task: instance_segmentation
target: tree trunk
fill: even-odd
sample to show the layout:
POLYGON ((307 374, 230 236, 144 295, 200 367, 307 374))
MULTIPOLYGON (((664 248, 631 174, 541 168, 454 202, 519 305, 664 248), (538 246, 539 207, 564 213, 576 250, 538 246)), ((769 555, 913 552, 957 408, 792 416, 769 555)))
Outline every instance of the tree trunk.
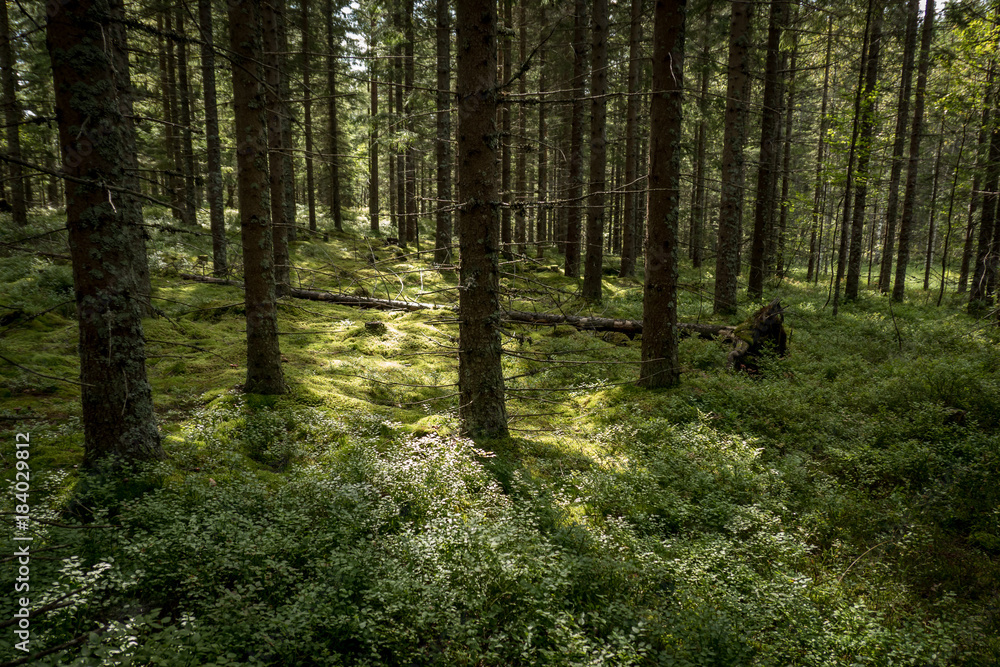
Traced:
POLYGON ((932 40, 935 15, 935 0, 927 0, 924 17, 917 82, 915 93, 913 123, 911 132, 907 175, 900 229, 899 245, 896 272, 896 281, 893 287, 892 298, 896 301, 902 301, 905 293, 905 284, 910 252, 910 239, 914 222, 916 203, 916 188, 920 157, 919 152, 922 135, 924 106, 930 60, 930 48, 932 40))
POLYGON ((875 102, 874 98, 878 75, 882 37, 883 9, 880 2, 876 2, 871 11, 874 13, 867 57, 864 88, 861 101, 861 124, 858 151, 858 163, 855 180, 855 197, 851 233, 848 267, 845 288, 845 300, 857 300, 859 296, 864 224, 864 211, 866 202, 867 184, 870 177, 869 167, 873 146, 873 138, 875 126, 875 102))
POLYGON ((415 75, 413 14, 414 10, 414 0, 405 0, 404 49, 404 70, 405 98, 403 110, 405 117, 405 127, 409 136, 405 151, 405 204, 407 240, 415 244, 419 250, 419 224, 416 193, 416 161, 412 138, 415 132, 412 109, 413 88, 415 75))
MULTIPOLYGON (((291 91, 289 76, 282 76, 279 97, 282 107, 282 120, 281 124, 282 144, 286 149, 282 156, 282 180, 284 188, 285 218, 288 224, 287 233, 288 242, 297 241, 297 211, 295 197, 295 183, 293 154, 291 150, 293 146, 291 107, 290 103, 291 91)), ((288 42, 289 13, 286 0, 275 0, 281 20, 278 21, 278 35, 279 43, 278 66, 280 71, 287 72, 289 67, 288 60, 289 47, 288 42)))
POLYGON ((140 205, 119 190, 129 187, 128 161, 120 159, 135 149, 132 121, 123 112, 128 106, 119 84, 127 74, 115 71, 126 48, 123 30, 116 29, 110 20, 115 12, 106 0, 77 0, 47 18, 46 35, 53 73, 60 142, 64 149, 63 169, 68 175, 86 182, 66 181, 67 218, 78 318, 82 413, 84 428, 84 465, 90 467, 103 458, 114 454, 126 462, 164 457, 154 415, 151 388, 147 380, 142 320, 143 298, 137 291, 137 270, 147 259, 134 251, 142 234, 140 205), (115 128, 119 131, 94 131, 98 128, 115 128))
POLYGON ((762 298, 766 246, 774 221, 775 204, 774 189, 776 175, 774 169, 776 157, 779 151, 779 133, 782 97, 779 72, 781 35, 787 20, 788 5, 786 0, 771 0, 768 34, 765 79, 764 87, 754 224, 748 286, 748 295, 752 301, 762 298))
POLYGON ((337 53, 333 17, 334 10, 332 0, 326 0, 325 8, 327 51, 326 57, 327 73, 329 149, 330 185, 330 199, 331 215, 336 231, 343 231, 340 173, 340 155, 336 76, 337 62, 337 53))
MULTIPOLYGON (((525 245, 527 233, 526 221, 527 187, 527 156, 525 148, 526 142, 526 113, 524 104, 518 104, 517 138, 515 198, 514 217, 514 239, 517 246, 517 253, 523 255, 526 251, 525 245)), ((527 27, 525 1, 521 0, 519 6, 518 32, 519 36, 519 60, 523 65, 527 59, 527 27)), ((522 72, 519 78, 518 89, 519 94, 522 99, 527 95, 527 74, 522 72)))
POLYGON ((942 113, 939 141, 935 158, 931 197, 929 205, 928 226, 928 239, 925 251, 925 268, 923 289, 928 291, 930 284, 930 273, 933 260, 933 252, 935 241, 935 235, 936 205, 941 167, 941 161, 944 142, 945 118, 946 113, 942 113))
POLYGON ((694 165, 694 180, 692 190, 689 242, 689 257, 694 268, 701 268, 704 251, 703 231, 705 224, 705 187, 706 161, 705 157, 708 134, 709 92, 709 81, 712 70, 711 51, 712 41, 713 0, 709 0, 704 10, 705 18, 705 30, 701 62, 700 94, 698 100, 699 123, 696 131, 694 165))
MULTIPOLYGON (((992 304, 992 295, 989 290, 991 281, 990 274, 996 268, 992 260, 994 229, 996 225, 997 207, 1000 196, 997 189, 1000 184, 1000 127, 994 121, 990 126, 990 142, 984 177, 984 188, 975 269, 969 295, 968 311, 970 315, 979 316, 992 304)), ((1000 96, 997 92, 994 67, 989 69, 988 94, 993 101, 992 114, 995 120, 1000 113, 1000 96)))
MULTIPOLYGON (((501 210, 501 235, 504 253, 509 254, 512 240, 511 213, 511 115, 510 102, 505 91, 501 93, 501 102, 499 110, 501 122, 501 197, 504 205, 501 210)), ((509 33, 512 25, 512 13, 511 0, 499 0, 503 11, 503 30, 500 37, 501 43, 501 61, 502 83, 506 85, 511 79, 512 40, 509 33)))
POLYGON ((269 215, 268 149, 267 141, 263 63, 263 43, 261 19, 261 0, 249 0, 228 5, 233 87, 240 218, 245 280, 245 301, 247 332, 247 377, 244 389, 247 393, 280 394, 285 392, 278 337, 274 270, 273 241, 269 215))
MULTIPOLYGON (((2 86, 4 113, 4 120, 6 127, 7 152, 10 157, 18 161, 22 160, 20 137, 20 126, 23 116, 17 97, 17 77, 11 39, 7 36, 12 35, 5 2, 0 9, 0 28, 4 37, 0 42, 0 86, 2 86)), ((27 209, 22 166, 16 162, 8 163, 11 185, 11 201, 12 215, 15 226, 22 227, 27 225, 27 209)))
MULTIPOLYGON (((536 255, 539 259, 544 257, 544 245, 546 241, 550 240, 547 234, 547 224, 550 217, 550 211, 547 204, 548 178, 548 140, 546 122, 546 65, 547 43, 541 33, 538 55, 538 94, 539 98, 538 113, 538 139, 537 196, 536 238, 537 250, 536 255)), ((545 6, 541 4, 539 8, 541 32, 547 30, 545 6)))
POLYGON ((962 137, 955 163, 946 222, 946 231, 941 262, 941 276, 938 300, 936 305, 940 306, 943 299, 948 265, 948 255, 950 240, 953 229, 952 223, 961 165, 967 138, 967 130, 970 117, 967 117, 962 128, 962 137))
POLYGON ((450 76, 451 72, 450 53, 450 19, 449 0, 436 0, 437 91, 436 96, 437 114, 436 169, 436 187, 437 201, 435 207, 435 219, 436 227, 434 261, 439 264, 450 264, 452 257, 451 249, 452 237, 452 217, 450 209, 452 196, 451 177, 450 76))
MULTIPOLYGON (((791 169, 793 124, 795 105, 796 82, 798 47, 798 32, 793 35, 793 43, 789 69, 787 76, 788 84, 785 120, 785 126, 783 134, 783 152, 781 172, 782 184, 779 205, 779 224, 777 229, 774 268, 774 276, 780 280, 785 276, 785 249, 789 214, 791 207, 789 196, 790 183, 792 175, 791 169)), ((794 15, 798 16, 798 4, 794 15)), ((794 256, 789 265, 794 261, 794 256)))
POLYGON ((579 277, 582 203, 583 191, 583 144, 584 100, 586 77, 586 45, 587 3, 583 0, 575 0, 574 13, 573 51, 574 55, 571 91, 572 99, 568 196, 565 248, 565 276, 575 278, 579 277))
MULTIPOLYGON (((182 163, 184 182, 184 217, 187 224, 193 225, 197 224, 196 209, 196 198, 194 156, 192 133, 191 97, 188 73, 188 62, 187 43, 183 40, 178 40, 177 47, 177 67, 180 110, 182 163)), ((176 29, 179 34, 184 35, 185 31, 184 11, 180 4, 176 6, 176 29)))
MULTIPOLYGON (((166 186, 169 192, 172 218, 182 220, 184 211, 180 187, 178 181, 176 125, 177 119, 175 111, 173 71, 174 67, 173 42, 167 38, 161 36, 158 40, 158 59, 160 78, 161 101, 164 121, 164 140, 166 151, 166 157, 162 169, 165 173, 166 186)), ((172 32, 172 20, 170 12, 165 12, 165 26, 163 15, 157 15, 157 29, 172 32)))
POLYGON ((653 64, 652 100, 650 108, 650 154, 644 295, 643 303, 644 323, 639 384, 648 388, 671 386, 679 381, 677 332, 677 283, 679 255, 677 245, 680 192, 680 159, 682 147, 682 106, 685 17, 685 0, 656 0, 654 7, 653 64))
POLYGON ((581 296, 590 301, 600 301, 602 294, 603 243, 605 218, 606 158, 607 74, 608 6, 607 0, 594 0, 592 4, 592 34, 591 119, 589 204, 587 222, 585 272, 581 296))
POLYGON ((976 216, 982 197, 980 188, 982 183, 982 173, 986 167, 989 146, 987 129, 990 123, 990 118, 992 98, 992 86, 994 63, 988 65, 988 72, 986 90, 982 113, 982 121, 980 125, 977 139, 976 158, 976 167, 970 197, 960 273, 957 291, 962 294, 967 290, 970 268, 973 257, 975 234, 977 225, 976 216))
POLYGON ((748 51, 753 4, 745 0, 733 0, 730 26, 725 124, 721 174, 720 212, 718 227, 714 313, 735 314, 737 307, 737 288, 740 272, 740 246, 742 239, 742 222, 744 171, 744 147, 746 136, 746 119, 750 84, 748 51))
POLYGON ((911 91, 913 65, 915 57, 919 6, 918 0, 908 0, 906 31, 897 112, 891 171, 886 212, 886 221, 883 250, 879 279, 879 289, 883 294, 890 291, 892 267, 899 201, 899 185, 902 171, 909 112, 909 102, 911 91))
POLYGON ((285 218, 283 171, 283 155, 287 149, 282 143, 282 102, 279 97, 283 72, 279 69, 278 56, 280 47, 279 38, 279 22, 284 20, 272 0, 261 5, 263 29, 264 60, 266 83, 269 191, 276 297, 286 296, 290 287, 290 263, 287 232, 289 223, 285 218))
POLYGON ((459 234, 461 255, 459 304, 459 413, 462 431, 472 437, 506 437, 508 433, 504 381, 501 363, 502 348, 496 324, 500 317, 499 270, 500 235, 497 185, 497 21, 495 0, 457 0, 456 26, 459 174, 459 234))
POLYGON ((634 272, 636 249, 638 244, 636 236, 638 196, 636 190, 637 169, 639 89, 641 28, 642 24, 642 0, 631 0, 628 77, 628 95, 626 105, 626 137, 624 178, 625 186, 620 277, 632 276, 634 272))
POLYGON ((221 149, 216 88, 214 50, 211 0, 198 0, 200 29, 202 42, 201 47, 201 57, 205 119, 207 156, 207 186, 213 253, 213 273, 218 277, 223 277, 228 273, 227 246, 223 200, 221 162, 221 149))
POLYGON ((831 61, 831 51, 833 32, 833 19, 832 14, 828 19, 828 32, 824 72, 824 79, 815 173, 815 184, 813 201, 809 259, 807 271, 807 283, 818 278, 820 271, 820 244, 822 236, 823 198, 826 183, 822 175, 828 120, 827 112, 829 92, 829 77, 831 61))
POLYGON ((379 211, 379 175, 378 152, 378 89, 377 80, 376 53, 374 41, 375 37, 375 20, 374 16, 371 20, 371 31, 368 44, 370 99, 369 116, 369 195, 368 202, 370 231, 377 236, 380 232, 379 211))
POLYGON ((300 18, 301 22, 302 44, 303 57, 302 62, 303 92, 303 130, 305 137, 306 197, 308 208, 308 219, 309 231, 317 232, 317 224, 313 157, 314 153, 312 130, 312 93, 310 79, 310 65, 311 51, 309 17, 310 11, 309 0, 302 0, 300 18))

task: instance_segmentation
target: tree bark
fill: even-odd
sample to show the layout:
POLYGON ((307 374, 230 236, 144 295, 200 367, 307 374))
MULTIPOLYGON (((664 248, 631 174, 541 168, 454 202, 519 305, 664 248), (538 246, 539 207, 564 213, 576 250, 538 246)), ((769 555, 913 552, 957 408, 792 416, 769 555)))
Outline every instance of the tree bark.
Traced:
POLYGON ((285 219, 283 171, 283 155, 287 149, 282 142, 282 127, 283 105, 279 96, 283 74, 278 64, 279 42, 279 22, 285 20, 272 0, 261 5, 263 29, 265 79, 266 85, 269 190, 274 269, 275 291, 277 297, 286 296, 290 287, 290 263, 288 241, 288 231, 289 221, 285 219))
POLYGON ((820 272, 820 246, 822 235, 821 225, 823 214, 822 205, 826 182, 822 175, 828 120, 827 112, 829 92, 829 77, 831 61, 831 51, 833 32, 833 19, 832 14, 828 19, 828 32, 824 72, 824 79, 814 183, 815 182, 811 222, 809 261, 807 271, 807 282, 817 280, 820 272))
POLYGON ((342 203, 341 198, 339 129, 338 117, 336 72, 337 66, 337 53, 333 17, 334 10, 332 0, 326 0, 325 8, 327 51, 326 57, 327 73, 329 149, 330 187, 330 201, 331 215, 336 231, 343 231, 342 203))
POLYGON ((742 239, 742 220, 744 177, 744 150, 750 81, 748 52, 753 3, 743 0, 733 0, 730 28, 724 140, 722 158, 720 208, 716 264, 716 276, 713 311, 717 314, 733 314, 737 308, 737 288, 740 272, 740 246, 742 239))
MULTIPOLYGON (((988 72, 986 90, 982 113, 982 121, 979 127, 976 152, 976 167, 970 197, 960 273, 957 289, 958 293, 964 293, 968 286, 970 267, 973 262, 973 255, 977 224, 976 215, 982 199, 981 187, 982 181, 982 174, 985 170, 988 158, 989 141, 988 130, 990 119, 992 96, 992 85, 994 65, 992 61, 987 68, 988 72)), ((972 266, 973 272, 976 267, 972 266)))
MULTIPOLYGON (((536 231, 537 257, 544 258, 544 243, 549 240, 547 233, 548 224, 551 213, 547 204, 548 188, 548 141, 546 121, 546 94, 547 90, 546 77, 546 67, 547 45, 544 39, 544 34, 540 34, 541 42, 538 53, 538 131, 537 204, 536 231)), ((541 4, 539 8, 541 33, 547 30, 545 5, 541 4)))
POLYGON ((374 16, 371 20, 371 31, 368 44, 370 99, 369 114, 369 194, 368 203, 370 231, 377 236, 380 232, 379 209, 379 174, 378 151, 378 92, 375 41, 375 19, 374 16))
POLYGON ((413 15, 414 9, 414 0, 405 0, 404 47, 404 71, 405 99, 402 111, 405 116, 405 126, 408 136, 405 152, 405 205, 407 241, 416 244, 419 251, 419 224, 416 193, 416 160, 412 137, 415 133, 412 106, 413 89, 415 76, 413 15))
MULTIPOLYGON (((527 239, 526 211, 527 185, 526 125, 526 113, 524 104, 518 104, 517 139, 517 147, 515 171, 514 237, 518 254, 522 255, 526 252, 525 243, 527 239)), ((519 60, 522 65, 527 61, 527 26, 525 6, 525 0, 520 0, 519 5, 518 31, 519 35, 519 60)), ((527 92, 527 77, 526 72, 522 72, 519 77, 518 88, 519 95, 523 99, 527 92)))
POLYGON ((636 187, 637 173, 639 88, 642 0, 631 0, 628 75, 628 94, 626 106, 626 139, 624 177, 625 183, 621 262, 619 277, 633 276, 634 271, 637 242, 636 237, 638 198, 636 187))
POLYGON ((936 203, 938 192, 940 174, 942 166, 941 161, 944 142, 945 118, 946 113, 942 113, 938 145, 935 157, 931 196, 929 205, 928 226, 928 239, 925 251, 925 267, 923 289, 928 291, 930 283, 930 273, 933 260, 933 252, 935 239, 936 203))
POLYGON ((690 212, 689 253, 693 268, 701 268, 704 251, 703 231, 705 224, 705 203, 706 191, 705 187, 706 161, 705 157, 708 136, 709 90, 709 82, 712 69, 711 53, 712 39, 711 26, 713 18, 713 0, 709 0, 704 10, 705 20, 701 66, 700 94, 698 100, 699 123, 696 130, 694 164, 694 171, 690 212))
POLYGON ((935 15, 935 0, 927 0, 924 16, 918 73, 914 104, 914 116, 911 132, 907 175, 902 214, 900 222, 900 233, 896 272, 896 280, 893 286, 892 297, 895 301, 902 301, 905 293, 905 282, 910 252, 910 239, 914 222, 916 203, 916 188, 920 157, 919 152, 923 129, 923 117, 931 48, 935 15))
MULTIPOLYGON (((292 131, 292 117, 290 101, 291 95, 289 76, 282 76, 279 94, 282 106, 282 117, 281 121, 282 145, 288 149, 282 154, 282 179, 284 190, 285 219, 288 223, 287 232, 287 242, 297 241, 297 210, 295 198, 295 183, 293 155, 291 149, 294 145, 292 131)), ((288 57, 289 49, 288 42, 289 14, 286 0, 276 0, 280 20, 278 22, 279 53, 277 63, 282 73, 288 71, 288 57)))
POLYGON ((779 133, 782 97, 779 72, 781 36, 787 21, 788 4, 786 0, 771 0, 768 34, 765 79, 764 87, 754 224, 748 286, 748 295, 753 301, 762 297, 765 268, 765 251, 774 221, 775 203, 774 191, 775 177, 775 158, 780 150, 779 133))
MULTIPOLYGON (((503 252, 509 254, 512 241, 511 212, 511 114, 510 103, 505 91, 501 93, 499 113, 501 122, 501 197, 504 205, 501 210, 501 235, 503 246, 503 252)), ((506 85, 510 81, 511 75, 512 43, 509 33, 512 26, 512 0, 499 0, 502 8, 504 29, 501 34, 501 58, 502 83, 506 85)))
POLYGON ((436 0, 437 91, 436 96, 437 123, 436 160, 436 185, 437 201, 435 207, 435 219, 436 227, 434 261, 439 264, 450 264, 452 260, 451 248, 453 231, 451 210, 452 189, 451 184, 451 157, 450 78, 451 72, 449 0, 436 0))
POLYGON ((569 202, 567 212, 565 248, 565 276, 575 278, 579 277, 583 183, 583 144, 584 100, 586 77, 586 43, 587 3, 583 0, 575 0, 573 44, 574 59, 573 64, 573 77, 571 89, 572 100, 568 196, 569 202))
MULTIPOLYGON (((194 153, 192 133, 191 96, 188 73, 188 60, 187 43, 183 40, 178 40, 177 47, 177 68, 180 109, 181 137, 181 162, 184 181, 184 219, 187 224, 193 225, 197 224, 196 209, 196 190, 195 186, 194 153)), ((176 6, 176 29, 179 34, 184 35, 185 31, 184 11, 180 4, 176 6)))
POLYGON ((269 216, 268 153, 265 104, 261 12, 262 0, 248 0, 228 5, 233 87, 240 218, 244 263, 247 334, 247 377, 244 389, 247 393, 280 394, 285 392, 278 337, 274 269, 273 242, 269 216))
POLYGON ((605 219, 606 157, 607 78, 608 0, 592 0, 592 30, 591 121, 589 195, 586 242, 585 273, 582 288, 582 295, 585 299, 596 302, 601 300, 602 292, 603 244, 605 219))
POLYGON ((211 0, 198 0, 201 41, 201 58, 206 135, 207 161, 207 186, 213 253, 213 274, 222 278, 228 273, 227 246, 223 200, 221 162, 221 148, 216 87, 214 49, 211 0))
POLYGON ((677 294, 678 258, 677 235, 679 221, 680 183, 680 160, 682 147, 683 69, 686 7, 685 0, 656 0, 654 5, 653 76, 650 112, 650 150, 644 295, 643 302, 644 324, 639 385, 649 388, 672 386, 679 381, 677 330, 677 294))
POLYGON ((310 11, 309 0, 302 0, 300 11, 303 56, 302 61, 303 93, 303 130, 305 137, 306 197, 308 208, 308 219, 309 231, 317 232, 317 223, 315 193, 314 168, 313 161, 314 151, 312 131, 312 92, 310 78, 310 65, 311 51, 309 17, 310 11))
POLYGON ((895 131, 895 135, 886 214, 886 223, 882 258, 879 277, 879 290, 883 293, 890 292, 892 267, 899 202, 899 186, 903 165, 903 160, 909 116, 909 103, 911 91, 913 66, 915 58, 919 5, 918 0, 908 0, 907 20, 895 131))
MULTIPOLYGON (((992 304, 992 295, 989 288, 991 282, 990 273, 996 270, 996 266, 991 256, 993 252, 993 241, 996 224, 1000 182, 1000 128, 995 121, 990 126, 990 142, 984 177, 984 185, 982 199, 982 208, 974 275, 970 286, 968 310, 970 315, 979 316, 992 304)), ((995 88, 995 67, 989 69, 988 94, 992 100, 992 114, 995 120, 1000 113, 1000 96, 995 88)))
POLYGON ((142 313, 144 297, 137 293, 137 274, 147 259, 134 251, 142 234, 139 202, 114 194, 111 188, 129 187, 128 161, 120 158, 135 148, 132 122, 123 113, 130 103, 122 99, 120 83, 125 74, 114 71, 126 49, 123 30, 116 29, 109 20, 116 11, 107 0, 77 0, 49 17, 46 27, 47 45, 52 65, 60 140, 63 150, 63 170, 76 180, 66 180, 67 218, 78 320, 82 411, 84 427, 84 465, 90 467, 111 454, 126 462, 164 457, 154 415, 151 389, 146 376, 142 313))
MULTIPOLYGON (((11 32, 6 3, 0 9, 0 29, 4 38, 0 41, 0 74, 3 96, 4 118, 6 129, 7 153, 16 160, 21 160, 20 125, 23 115, 17 99, 17 75, 15 69, 15 60, 12 47, 11 32)), ((11 200, 12 216, 15 226, 22 227, 27 225, 27 208, 22 166, 17 163, 8 163, 11 186, 11 200)))
POLYGON ((495 0, 457 0, 456 18, 459 178, 459 233, 461 253, 459 319, 460 346, 459 351, 459 413, 462 431, 472 437, 506 437, 508 433, 504 381, 501 363, 502 348, 496 325, 501 313, 499 297, 499 255, 501 243, 499 221, 500 198, 497 189, 497 21, 495 0))

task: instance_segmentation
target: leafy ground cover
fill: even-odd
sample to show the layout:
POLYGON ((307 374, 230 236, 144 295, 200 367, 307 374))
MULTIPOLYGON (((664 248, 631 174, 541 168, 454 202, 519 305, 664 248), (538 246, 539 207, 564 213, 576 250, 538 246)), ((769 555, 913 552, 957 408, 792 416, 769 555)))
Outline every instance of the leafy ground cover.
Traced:
MULTIPOLYGON (((36 532, 31 563, 31 607, 50 609, 31 618, 32 651, 70 644, 31 663, 39 665, 382 665, 992 665, 1000 662, 1000 431, 1000 336, 993 325, 912 286, 905 305, 868 293, 832 318, 825 288, 805 284, 797 273, 770 290, 788 309, 791 355, 766 361, 758 377, 728 372, 721 343, 690 338, 681 343, 681 387, 651 392, 635 388, 639 342, 559 327, 507 328, 505 370, 514 437, 506 441, 473 443, 456 435, 456 328, 451 311, 381 312, 289 299, 281 302, 282 349, 291 392, 278 398, 243 395, 243 314, 239 289, 187 282, 179 274, 203 271, 204 246, 160 230, 151 244, 158 316, 146 320, 150 375, 169 460, 121 474, 80 475, 79 392, 58 377, 76 377, 75 342, 69 271, 59 258, 37 254, 0 257, 5 296, 0 354, 20 365, 0 364, 0 452, 9 486, 14 485, 14 433, 31 432, 31 503, 36 532)), ((295 249, 297 286, 445 304, 455 302, 456 275, 353 229, 326 242, 301 242, 295 249)), ((505 264, 509 307, 641 318, 641 282, 607 277, 601 306, 585 306, 551 254, 542 260, 505 264)), ((709 321, 711 274, 686 269, 679 311, 683 321, 709 321)), ((10 625, 0 637, 0 661, 21 659, 10 625)), ((16 562, 5 556, 0 586, 13 592, 16 562)), ((51 234, 37 248, 58 255, 59 234, 51 234)), ((3 618, 15 615, 14 594, 0 597, 3 618)), ((4 494, 2 512, 14 512, 13 489, 4 494)), ((36 234, 58 225, 40 218, 36 234)))

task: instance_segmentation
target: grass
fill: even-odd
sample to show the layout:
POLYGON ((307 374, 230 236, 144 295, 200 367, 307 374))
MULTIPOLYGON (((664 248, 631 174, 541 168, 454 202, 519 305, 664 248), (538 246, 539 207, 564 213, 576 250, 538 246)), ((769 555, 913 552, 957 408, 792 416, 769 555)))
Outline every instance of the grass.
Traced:
MULTIPOLYGON (((73 313, 66 310, 66 267, 57 261, 19 256, 0 258, 6 312, 25 311, 4 326, 0 353, 24 368, 0 364, 0 448, 7 480, 14 481, 14 433, 31 431, 31 503, 37 531, 34 548, 59 547, 31 559, 31 606, 69 603, 31 619, 33 652, 77 638, 75 645, 33 661, 35 665, 162 664, 949 665, 991 665, 999 662, 1000 440, 1000 336, 992 324, 967 317, 958 296, 935 308, 936 294, 910 287, 908 301, 894 305, 870 291, 832 318, 824 290, 793 276, 767 291, 788 307, 791 355, 765 362, 757 378, 728 372, 722 343, 689 338, 681 341, 682 383, 677 389, 646 391, 634 386, 641 343, 558 327, 520 328, 504 341, 511 439, 474 444, 457 436, 457 329, 448 310, 397 314, 285 298, 280 305, 281 346, 291 393, 275 398, 234 392, 245 376, 240 289, 182 281, 207 249, 154 231, 154 302, 162 314, 145 322, 149 374, 169 460, 126 473, 78 474, 82 450, 77 386, 26 372, 74 379, 76 371, 73 313)), ((296 287, 454 304, 456 275, 350 231, 296 244, 296 287)), ((505 265, 508 307, 640 318, 641 281, 605 277, 606 299, 594 308, 581 301, 552 254, 539 262, 505 265)), ((711 271, 681 268, 680 319, 709 321, 711 271)), ((22 657, 9 633, 0 642, 0 661, 22 657)), ((50 235, 38 249, 57 253, 58 235, 50 235)), ((36 232, 57 226, 55 217, 35 220, 36 232)), ((14 569, 5 568, 2 585, 13 591, 14 569)), ((759 305, 746 303, 733 323, 759 305)), ((13 594, 0 603, 13 616, 13 594)))

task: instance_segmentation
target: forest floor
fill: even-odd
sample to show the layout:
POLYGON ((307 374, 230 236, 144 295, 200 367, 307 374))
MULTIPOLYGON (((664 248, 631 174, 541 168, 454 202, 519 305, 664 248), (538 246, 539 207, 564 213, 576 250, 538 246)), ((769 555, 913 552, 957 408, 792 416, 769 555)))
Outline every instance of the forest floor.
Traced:
MULTIPOLYGON (((11 628, 0 634, 0 666, 30 655, 32 665, 379 665, 997 665, 1000 653, 1000 330, 965 314, 963 296, 922 290, 915 278, 902 305, 868 291, 833 317, 827 302, 829 278, 808 285, 800 269, 765 293, 781 299, 791 337, 788 357, 766 359, 755 377, 726 370, 724 343, 692 337, 680 341, 681 385, 656 392, 635 387, 640 341, 561 326, 507 326, 504 363, 512 438, 475 444, 457 436, 457 327, 451 310, 379 311, 287 298, 280 301, 279 326, 289 394, 277 397, 244 395, 244 313, 240 288, 185 281, 181 274, 206 272, 207 239, 156 231, 150 249, 158 316, 145 320, 149 371, 168 460, 126 474, 79 475, 83 443, 77 385, 77 362, 71 274, 64 260, 65 239, 55 233, 31 242, 35 252, 0 256, 0 355, 20 365, 0 363, 0 456, 10 488, 0 510, 15 514, 15 434, 30 433, 30 506, 33 525, 30 588, 31 616, 29 653, 17 650, 11 628)), ((458 273, 364 236, 359 229, 294 245, 294 287, 453 305, 458 273)), ((504 263, 507 308, 641 319, 642 280, 606 276, 603 303, 588 307, 550 248, 544 259, 504 263)), ((681 321, 711 323, 712 270, 682 268, 681 321)), ((0 587, 14 592, 16 561, 1 554, 0 587)), ((14 593, 0 597, 0 615, 12 619, 20 607, 14 593)), ((33 222, 32 234, 60 226, 55 216, 33 222)), ((761 305, 747 302, 727 324, 739 322, 761 305)), ((1 232, 3 242, 29 235, 1 232)))

